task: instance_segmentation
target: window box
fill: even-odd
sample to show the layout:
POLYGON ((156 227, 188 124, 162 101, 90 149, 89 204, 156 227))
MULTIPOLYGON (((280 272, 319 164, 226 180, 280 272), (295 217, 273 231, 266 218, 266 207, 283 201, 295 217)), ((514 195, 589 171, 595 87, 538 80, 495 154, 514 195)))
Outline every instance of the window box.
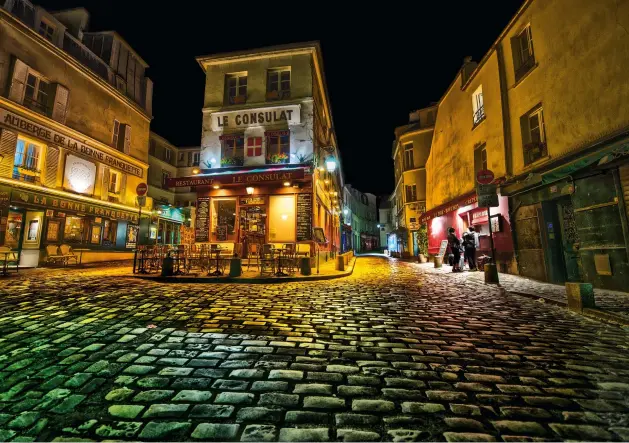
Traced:
POLYGON ((279 91, 275 90, 273 91, 271 91, 267 92, 266 96, 267 100, 277 100, 280 98, 279 91))
POLYGON ((242 166, 244 163, 244 159, 243 157, 239 157, 233 156, 235 157, 222 157, 221 160, 221 166, 242 166))
POLYGON ((537 160, 546 156, 547 154, 547 147, 545 142, 532 142, 524 145, 523 147, 524 155, 524 159, 525 165, 531 164, 537 160))
POLYGON ((242 104, 246 103, 246 96, 242 95, 236 95, 238 96, 233 96, 229 97, 230 101, 230 104, 242 104))
POLYGON ((285 164, 289 162, 289 157, 287 154, 283 153, 278 153, 280 154, 272 154, 267 156, 266 161, 267 164, 285 164))
POLYGON ((18 173, 21 175, 35 176, 39 176, 41 172, 41 171, 35 168, 31 168, 24 166, 20 166, 16 165, 18 173))

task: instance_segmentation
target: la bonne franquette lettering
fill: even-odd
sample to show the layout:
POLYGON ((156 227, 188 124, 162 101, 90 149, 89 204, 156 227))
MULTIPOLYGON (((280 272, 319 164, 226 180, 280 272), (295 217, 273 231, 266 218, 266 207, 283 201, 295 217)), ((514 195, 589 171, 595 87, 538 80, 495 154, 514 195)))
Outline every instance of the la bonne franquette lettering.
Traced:
POLYGON ((68 210, 87 213, 124 220, 135 220, 135 216, 129 216, 128 212, 102 208, 82 203, 75 202, 43 196, 40 196, 33 194, 33 203, 39 205, 68 210))
MULTIPOLYGON (((240 114, 236 114, 234 118, 234 122, 236 126, 251 124, 273 123, 283 121, 288 121, 292 119, 292 114, 294 110, 285 110, 279 111, 253 112, 240 114)), ((229 126, 229 115, 217 116, 217 123, 219 127, 224 127, 229 126)))

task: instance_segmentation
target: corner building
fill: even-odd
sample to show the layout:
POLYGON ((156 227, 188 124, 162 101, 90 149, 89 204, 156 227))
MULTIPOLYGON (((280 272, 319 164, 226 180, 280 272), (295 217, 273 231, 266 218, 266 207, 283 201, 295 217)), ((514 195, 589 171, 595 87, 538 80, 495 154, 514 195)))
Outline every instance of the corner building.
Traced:
POLYGON ((148 141, 152 102, 152 82, 143 75, 147 65, 116 32, 87 32, 88 13, 82 8, 51 13, 24 0, 7 0, 0 3, 0 149, 0 245, 18 251, 20 266, 35 267, 45 262, 49 246, 69 245, 75 249, 87 249, 82 254, 82 262, 129 259, 139 239, 138 214, 135 197, 136 186, 147 179, 148 141))
POLYGON ((309 245, 312 257, 319 250, 324 259, 330 258, 340 248, 340 202, 343 187, 341 167, 321 58, 319 43, 308 43, 202 57, 197 59, 206 74, 206 80, 199 174, 168 180, 171 187, 193 187, 197 194, 195 229, 195 242, 227 242, 243 244, 243 252, 250 243, 274 243, 301 242, 309 245), (327 241, 325 245, 315 247, 312 228, 321 228, 327 241))

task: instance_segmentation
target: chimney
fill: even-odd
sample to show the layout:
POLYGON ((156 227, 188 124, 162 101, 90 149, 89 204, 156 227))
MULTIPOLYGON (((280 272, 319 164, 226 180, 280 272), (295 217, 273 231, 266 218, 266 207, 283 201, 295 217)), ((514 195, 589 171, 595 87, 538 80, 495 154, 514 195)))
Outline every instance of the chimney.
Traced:
POLYGON ((463 65, 461 69, 461 88, 465 85, 472 74, 476 68, 478 64, 472 60, 472 56, 468 56, 464 58, 463 65))
POLYGON ((420 114, 419 110, 417 110, 409 113, 409 123, 418 122, 419 122, 420 118, 420 114))

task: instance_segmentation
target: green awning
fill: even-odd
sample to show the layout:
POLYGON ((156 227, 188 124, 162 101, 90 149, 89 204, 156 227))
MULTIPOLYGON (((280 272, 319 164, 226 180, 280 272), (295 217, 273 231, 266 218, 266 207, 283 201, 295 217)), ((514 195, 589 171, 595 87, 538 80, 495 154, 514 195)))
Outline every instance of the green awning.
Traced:
POLYGON ((629 139, 626 138, 622 140, 607 146, 593 153, 586 155, 566 164, 542 174, 542 184, 546 184, 555 182, 576 172, 587 167, 595 164, 600 165, 612 161, 621 156, 629 155, 629 139))

